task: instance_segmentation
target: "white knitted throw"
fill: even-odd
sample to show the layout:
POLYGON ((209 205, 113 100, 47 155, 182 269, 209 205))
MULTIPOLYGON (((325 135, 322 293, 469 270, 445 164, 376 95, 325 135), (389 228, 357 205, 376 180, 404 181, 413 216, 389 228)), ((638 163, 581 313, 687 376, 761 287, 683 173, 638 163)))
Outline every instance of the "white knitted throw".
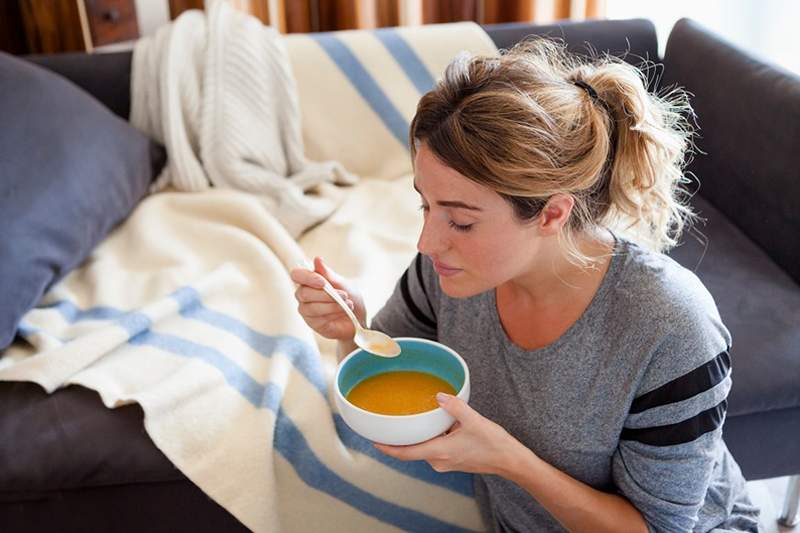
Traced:
POLYGON ((336 162, 310 162, 304 156, 299 106, 295 82, 283 42, 275 29, 265 26, 253 17, 234 9, 226 1, 208 2, 206 11, 189 10, 150 37, 140 39, 134 48, 131 87, 132 103, 130 120, 132 124, 165 145, 169 161, 154 185, 154 191, 170 185, 181 191, 200 191, 212 187, 232 188, 263 195, 267 207, 294 237, 329 216, 338 203, 336 189, 323 183, 353 184, 357 179, 336 162))

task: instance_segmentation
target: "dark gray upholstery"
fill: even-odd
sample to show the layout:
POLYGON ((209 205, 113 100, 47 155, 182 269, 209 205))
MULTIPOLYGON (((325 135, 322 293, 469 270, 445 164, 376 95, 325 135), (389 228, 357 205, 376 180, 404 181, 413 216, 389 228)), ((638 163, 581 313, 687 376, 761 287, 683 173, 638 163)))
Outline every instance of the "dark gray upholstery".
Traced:
MULTIPOLYGON (((243 527, 174 468, 144 432, 141 409, 134 405, 107 411, 96 393, 72 386, 47 396, 37 385, 0 382, 0 435, 14 437, 0 439, 0 523, 10 531, 90 531, 240 531, 243 527)), ((770 124, 748 123, 746 131, 704 108, 716 101, 705 93, 699 96, 704 139, 724 138, 720 149, 709 149, 708 161, 696 160, 694 168, 704 186, 693 202, 709 224, 700 228, 709 239, 707 248, 688 236, 685 244, 674 251, 672 256, 696 272, 712 292, 733 335, 734 384, 725 431, 726 442, 750 479, 800 473, 798 395, 798 356, 800 317, 800 289, 781 267, 728 218, 738 219, 737 210, 761 211, 744 195, 733 210, 715 208, 729 197, 708 197, 705 180, 720 179, 727 163, 718 159, 737 156, 754 136, 782 134, 769 129, 770 124)), ((629 51, 627 59, 636 65, 641 58, 656 59, 656 31, 648 21, 601 21, 540 27, 516 24, 486 27, 498 47, 507 47, 530 33, 563 36, 573 50, 585 50, 584 41, 592 42, 596 50, 629 51)), ((130 101, 128 89, 130 54, 78 55, 39 57, 33 60, 59 72, 90 91, 121 116, 127 117, 130 101)), ((665 77, 673 82, 690 84, 694 80, 681 65, 698 64, 692 73, 699 78, 710 62, 693 48, 696 40, 685 27, 676 28, 686 48, 671 41, 665 77)), ((758 172, 760 193, 768 196, 772 188, 768 173, 758 172)), ((734 94, 738 89, 735 79, 726 81, 726 90, 734 94)), ((787 162, 796 161, 796 155, 772 151, 787 162)), ((788 132, 797 130, 773 117, 772 121, 788 132)), ((775 79, 759 64, 756 69, 767 79, 775 79)), ((786 188, 774 191, 775 196, 791 196, 786 188)), ((761 87, 769 96, 778 88, 761 87)), ((795 188, 794 205, 800 200, 795 188)), ((714 87, 706 84, 692 89, 714 87)))
POLYGON ((723 432, 727 444, 748 480, 781 476, 800 472, 800 455, 797 443, 800 436, 800 287, 730 221, 700 195, 696 195, 691 203, 699 215, 707 219, 706 224, 699 224, 670 255, 679 262, 697 274, 715 298, 723 321, 732 333, 733 342, 731 347, 733 386, 729 398, 728 413, 723 432))
POLYGON ((528 23, 510 23, 484 26, 499 49, 509 48, 529 35, 543 36, 564 41, 571 52, 584 56, 607 53, 621 58, 646 72, 651 89, 657 84, 660 70, 653 62, 659 62, 657 40, 654 26, 650 21, 643 19, 631 20, 604 20, 577 22, 567 21, 557 24, 535 26, 528 23))
POLYGON ((124 119, 128 119, 130 107, 130 85, 132 52, 117 52, 104 54, 71 53, 48 55, 29 56, 25 59, 30 61, 60 74, 91 94, 113 112, 124 119))
POLYGON ((102 531, 168 532, 183 531, 216 533, 248 530, 179 472, 152 442, 144 429, 142 409, 136 404, 111 410, 104 407, 97 393, 78 386, 71 386, 47 395, 37 384, 0 382, 0 480, 0 531, 52 531, 69 532, 102 531))
POLYGON ((708 156, 697 156, 690 169, 701 178, 701 193, 791 276, 800 283, 800 120, 800 77, 763 63, 706 31, 690 20, 684 19, 676 23, 669 37, 664 58, 664 84, 678 83, 694 94, 692 101, 702 133, 697 145, 708 156))
POLYGON ((760 62, 684 18, 673 29, 664 55, 664 85, 679 84, 690 92, 701 132, 697 144, 700 150, 689 167, 699 182, 699 192, 692 202, 708 225, 696 227, 707 239, 707 248, 689 236, 671 255, 683 265, 695 271, 715 298, 723 320, 732 334, 733 385, 724 433, 726 441, 749 480, 800 473, 800 314, 800 166, 800 78, 760 62))

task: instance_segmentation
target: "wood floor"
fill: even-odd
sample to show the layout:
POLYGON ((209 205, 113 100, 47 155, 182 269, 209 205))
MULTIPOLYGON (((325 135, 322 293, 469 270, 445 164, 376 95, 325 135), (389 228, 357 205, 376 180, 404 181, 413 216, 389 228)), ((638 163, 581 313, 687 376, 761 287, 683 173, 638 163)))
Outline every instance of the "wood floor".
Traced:
POLYGON ((771 479, 747 482, 750 497, 761 509, 761 523, 764 533, 800 533, 800 525, 790 528, 782 527, 778 525, 777 520, 783 510, 784 496, 786 492, 789 477, 780 477, 771 479))

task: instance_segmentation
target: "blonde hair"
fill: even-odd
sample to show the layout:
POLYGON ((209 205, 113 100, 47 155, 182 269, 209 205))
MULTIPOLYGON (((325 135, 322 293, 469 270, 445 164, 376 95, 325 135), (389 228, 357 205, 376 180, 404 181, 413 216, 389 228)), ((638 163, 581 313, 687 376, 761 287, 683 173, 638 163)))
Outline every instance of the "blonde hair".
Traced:
POLYGON ((519 220, 533 220, 554 193, 569 193, 575 198, 573 211, 560 236, 570 260, 578 265, 591 265, 596 258, 586 256, 578 249, 578 233, 607 227, 654 251, 665 251, 674 245, 692 214, 685 201, 683 168, 693 134, 685 115, 692 112, 685 92, 675 89, 661 97, 647 92, 644 72, 610 55, 587 60, 567 53, 565 44, 542 38, 527 40, 496 56, 460 55, 448 65, 442 80, 420 100, 410 130, 412 157, 416 154, 416 142, 423 142, 442 162, 468 178, 494 190, 510 202, 519 220))

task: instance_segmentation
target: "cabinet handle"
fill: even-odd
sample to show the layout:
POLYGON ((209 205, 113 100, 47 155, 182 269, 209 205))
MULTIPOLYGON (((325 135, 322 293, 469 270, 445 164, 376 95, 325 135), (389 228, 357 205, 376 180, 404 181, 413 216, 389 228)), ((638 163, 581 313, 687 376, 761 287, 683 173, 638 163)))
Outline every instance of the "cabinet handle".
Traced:
POLYGON ((119 21, 120 17, 120 12, 116 9, 112 9, 103 13, 103 18, 107 21, 111 22, 115 22, 119 21))

